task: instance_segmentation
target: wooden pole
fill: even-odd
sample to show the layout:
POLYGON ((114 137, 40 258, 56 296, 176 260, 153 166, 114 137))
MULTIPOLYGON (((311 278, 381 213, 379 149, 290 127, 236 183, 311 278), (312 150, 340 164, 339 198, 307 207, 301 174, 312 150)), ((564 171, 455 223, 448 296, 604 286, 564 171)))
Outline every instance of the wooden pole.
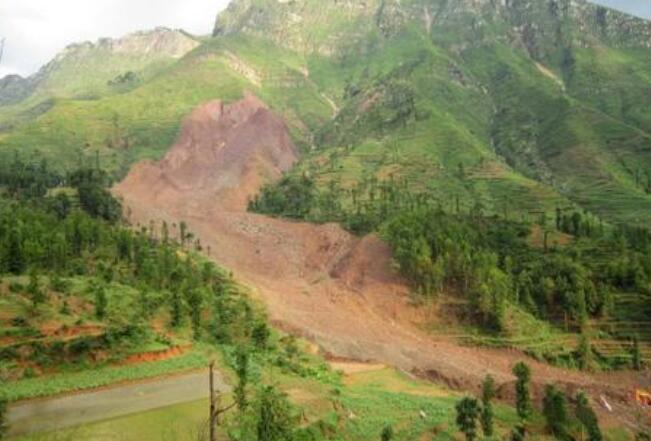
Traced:
POLYGON ((210 417, 209 421, 210 441, 216 441, 216 436, 215 431, 216 421, 215 421, 217 414, 216 409, 214 387, 214 362, 211 362, 209 366, 209 377, 210 399, 210 417))
POLYGON ((236 406, 236 402, 234 402, 230 405, 219 409, 219 394, 215 391, 214 378, 214 361, 212 361, 209 366, 210 411, 209 420, 209 427, 210 441, 216 441, 217 432, 216 432, 219 421, 219 416, 227 412, 236 406))

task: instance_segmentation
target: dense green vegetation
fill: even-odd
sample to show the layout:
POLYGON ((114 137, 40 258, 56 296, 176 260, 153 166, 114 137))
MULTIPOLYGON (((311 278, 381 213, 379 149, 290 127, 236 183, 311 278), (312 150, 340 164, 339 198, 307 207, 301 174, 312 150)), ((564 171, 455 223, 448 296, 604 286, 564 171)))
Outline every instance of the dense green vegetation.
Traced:
MULTIPOLYGON (((642 299, 645 311, 651 308, 651 235, 645 228, 611 226, 584 212, 558 208, 551 213, 540 213, 532 218, 518 217, 505 210, 501 215, 489 215, 481 204, 463 208, 456 197, 443 201, 426 192, 410 192, 406 182, 372 180, 359 184, 347 192, 351 200, 341 197, 342 187, 334 181, 321 191, 309 174, 301 176, 288 175, 275 185, 266 187, 250 204, 250 209, 264 213, 321 222, 338 221, 355 233, 380 232, 393 248, 395 260, 418 294, 426 298, 435 298, 441 293, 452 293, 467 299, 470 322, 480 324, 484 329, 508 335, 518 331, 512 309, 516 308, 535 317, 581 333, 583 337, 575 352, 563 361, 586 369, 593 367, 588 327, 593 321, 610 320, 619 314, 615 304, 616 293, 634 292, 642 299), (532 230, 541 232, 540 244, 531 245, 532 230)), ((601 357, 596 365, 619 364, 620 360, 605 360, 601 357)), ((615 336, 634 341, 635 334, 615 336)), ((636 365, 637 354, 628 364, 636 365)))
POLYGON ((11 400, 106 384, 117 380, 138 378, 205 365, 206 357, 199 352, 144 368, 136 367, 112 368, 112 364, 142 352, 163 352, 167 349, 192 346, 193 341, 232 345, 252 339, 261 346, 266 338, 264 315, 248 299, 244 291, 232 282, 229 275, 195 253, 202 246, 183 225, 152 224, 136 230, 121 226, 121 207, 105 187, 110 183, 106 174, 97 168, 78 169, 63 176, 51 171, 45 162, 35 167, 16 159, 0 169, 0 184, 5 190, 0 203, 0 272, 3 276, 0 288, 2 311, 0 330, 2 339, 0 372, 7 383, 1 388, 11 400), (94 376, 82 372, 89 367, 105 369, 102 375, 94 376), (48 373, 45 382, 39 377, 48 373))
MULTIPOLYGON (((237 2, 219 20, 215 34, 179 60, 116 56, 107 61, 104 49, 91 48, 76 62, 51 65, 50 95, 40 95, 0 109, 0 342, 0 374, 11 399, 42 395, 197 366, 206 362, 203 346, 219 345, 236 377, 237 416, 226 426, 233 439, 316 438, 314 425, 302 424, 283 393, 262 383, 264 369, 277 369, 301 378, 322 378, 329 388, 341 386, 324 367, 307 364, 293 340, 272 333, 262 314, 225 272, 200 257, 201 244, 184 225, 152 224, 133 230, 120 226, 121 208, 106 189, 137 160, 160 157, 177 136, 181 119, 200 103, 217 98, 229 102, 251 90, 284 117, 304 156, 297 168, 250 202, 251 211, 317 222, 339 222, 355 234, 378 233, 392 246, 399 269, 412 285, 414 303, 422 304, 452 297, 461 301, 458 320, 476 343, 515 346, 548 361, 582 369, 643 368, 650 358, 651 236, 647 229, 651 215, 651 118, 646 107, 651 82, 645 23, 594 6, 537 2, 402 1, 369 0, 362 9, 324 1, 284 2, 237 2), (199 349, 180 358, 133 369, 115 366, 134 354, 191 346, 199 349), (90 366, 102 375, 103 381, 85 376, 90 366)), ((341 402, 365 414, 363 422, 319 421, 322 435, 345 425, 354 440, 373 433, 384 439, 412 439, 424 433, 424 422, 401 426, 391 419, 405 397, 374 390, 372 394, 341 393, 341 402)), ((564 439, 580 427, 595 441, 602 439, 587 400, 578 395, 574 417, 562 392, 549 387, 543 411, 551 434, 564 439)), ((462 401, 458 423, 468 439, 492 432, 491 390, 487 384, 481 400, 462 401)), ((530 428, 531 407, 526 368, 518 366, 518 420, 511 421, 512 439, 523 439, 530 428)), ((450 402, 443 418, 431 402, 410 398, 404 407, 426 411, 454 425, 450 402)))

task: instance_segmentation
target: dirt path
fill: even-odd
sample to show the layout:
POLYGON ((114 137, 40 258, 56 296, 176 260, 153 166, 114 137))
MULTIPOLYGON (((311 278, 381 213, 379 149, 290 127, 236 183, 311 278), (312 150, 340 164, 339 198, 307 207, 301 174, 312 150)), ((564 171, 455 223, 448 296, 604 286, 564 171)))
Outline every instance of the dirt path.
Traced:
MULTIPOLYGON (((246 212, 247 200, 258 192, 262 184, 278 178, 297 161, 296 150, 282 121, 254 97, 250 96, 228 107, 214 101, 200 107, 185 121, 178 141, 160 163, 147 162, 136 166, 122 183, 116 186, 115 193, 122 197, 133 221, 146 226, 152 220, 178 224, 184 220, 216 262, 230 269, 266 303, 272 321, 278 326, 315 342, 327 354, 349 360, 370 361, 397 367, 458 389, 477 391, 484 376, 491 373, 502 386, 502 396, 509 399, 512 389, 511 367, 518 361, 526 358, 520 352, 463 347, 443 337, 436 338, 422 332, 420 326, 426 319, 423 310, 412 306, 404 282, 395 272, 388 247, 376 237, 355 238, 336 225, 315 225, 265 217, 246 212)), ((532 367, 537 389, 541 390, 545 383, 565 385, 568 390, 584 389, 592 395, 596 405, 601 394, 610 401, 630 406, 630 393, 642 379, 629 374, 591 376, 527 360, 532 367)), ((614 417, 627 418, 626 411, 614 417)))
MULTIPOLYGON (((10 406, 7 417, 10 429, 9 436, 17 436, 57 430, 169 406, 202 399, 208 397, 208 371, 201 371, 186 374, 147 381, 61 397, 23 402, 10 406)), ((218 374, 215 382, 219 389, 224 390, 228 388, 218 374)))

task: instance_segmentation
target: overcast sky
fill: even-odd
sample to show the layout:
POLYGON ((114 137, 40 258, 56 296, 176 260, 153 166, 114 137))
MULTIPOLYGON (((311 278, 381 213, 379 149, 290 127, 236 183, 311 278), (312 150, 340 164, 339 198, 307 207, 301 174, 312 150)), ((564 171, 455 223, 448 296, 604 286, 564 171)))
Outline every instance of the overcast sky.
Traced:
POLYGON ((134 31, 150 29, 160 26, 183 29, 196 34, 209 34, 212 30, 217 13, 228 4, 228 0, 0 0, 0 38, 6 38, 4 57, 0 64, 0 78, 9 73, 30 74, 34 72, 70 43, 82 41, 94 41, 101 37, 118 37, 134 31))
MULTIPOLYGON (((217 13, 227 5, 229 0, 0 0, 0 38, 6 37, 5 53, 0 65, 0 78, 9 73, 28 75, 34 72, 68 44, 83 41, 94 41, 101 37, 119 37, 130 32, 162 26, 184 29, 195 34, 210 34, 217 13)), ((651 0, 594 0, 600 3, 646 17, 651 19, 651 0)))

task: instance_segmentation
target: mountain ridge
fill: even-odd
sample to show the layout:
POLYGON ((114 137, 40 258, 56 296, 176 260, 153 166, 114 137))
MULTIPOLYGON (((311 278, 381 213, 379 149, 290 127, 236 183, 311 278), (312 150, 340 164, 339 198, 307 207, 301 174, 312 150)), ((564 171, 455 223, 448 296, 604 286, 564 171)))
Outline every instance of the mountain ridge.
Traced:
POLYGON ((0 80, 0 106, 15 104, 36 94, 68 98, 77 97, 104 89, 107 83, 125 73, 142 74, 154 64, 170 64, 198 46, 200 41, 183 31, 160 27, 149 31, 137 31, 118 38, 101 38, 94 42, 87 41, 69 44, 37 72, 27 77, 12 74, 0 80), (80 86, 70 87, 68 83, 75 84, 75 78, 90 76, 96 77, 80 86))

